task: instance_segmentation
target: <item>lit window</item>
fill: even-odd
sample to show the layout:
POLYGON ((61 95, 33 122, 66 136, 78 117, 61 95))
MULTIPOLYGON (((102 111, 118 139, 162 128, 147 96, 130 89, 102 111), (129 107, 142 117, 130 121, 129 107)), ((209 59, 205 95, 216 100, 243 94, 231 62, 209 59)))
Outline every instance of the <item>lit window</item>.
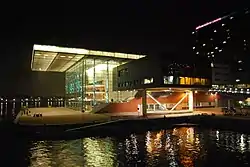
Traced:
POLYGON ((236 82, 240 82, 240 79, 236 79, 236 82))
POLYGON ((215 49, 218 49, 218 47, 215 47, 215 49))
POLYGON ((211 56, 214 57, 214 55, 211 56))
POLYGON ((211 52, 212 55, 214 52, 211 52))
POLYGON ((204 47, 206 44, 203 44, 204 47))
POLYGON ((196 54, 199 54, 199 52, 196 52, 196 54))
POLYGON ((242 60, 239 60, 238 63, 242 63, 242 60))
POLYGON ((222 49, 220 49, 219 52, 222 52, 222 49))
POLYGON ((164 76, 164 84, 173 84, 173 76, 164 76))
POLYGON ((192 48, 195 49, 195 47, 192 48))
POLYGON ((227 43, 225 42, 227 41, 223 41, 223 44, 227 43))
POLYGON ((149 84, 153 83, 153 78, 149 78, 151 79, 144 79, 144 84, 149 84))

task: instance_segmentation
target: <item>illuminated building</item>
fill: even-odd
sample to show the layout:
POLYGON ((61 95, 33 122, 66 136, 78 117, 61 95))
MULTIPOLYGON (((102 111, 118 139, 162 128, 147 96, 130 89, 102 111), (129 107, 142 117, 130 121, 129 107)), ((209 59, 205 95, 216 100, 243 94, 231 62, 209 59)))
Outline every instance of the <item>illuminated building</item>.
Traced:
POLYGON ((97 112, 139 112, 144 115, 148 112, 162 111, 167 112, 172 112, 175 110, 188 112, 193 111, 194 107, 215 106, 215 96, 205 94, 204 90, 208 90, 211 86, 211 68, 208 61, 198 56, 186 56, 170 54, 156 57, 152 57, 141 55, 111 52, 95 51, 85 49, 67 48, 54 46, 34 45, 31 66, 31 70, 39 72, 55 72, 64 73, 65 77, 65 107, 80 111, 99 113, 97 112), (196 91, 195 95, 192 94, 195 89, 196 91))
POLYGON ((239 85, 246 84, 250 83, 250 67, 249 65, 250 61, 249 57, 250 52, 249 48, 250 36, 250 31, 249 33, 250 26, 249 22, 250 18, 249 10, 243 10, 245 11, 235 12, 220 18, 218 18, 212 21, 196 27, 192 34, 194 38, 195 42, 193 48, 193 53, 202 57, 207 58, 210 60, 213 73, 213 85, 239 85))
POLYGON ((106 52, 89 50, 85 49, 67 48, 52 46, 38 45, 34 45, 32 59, 31 67, 33 71, 61 72, 65 73, 65 85, 66 107, 68 107, 77 110, 91 111, 93 108, 93 106, 104 104, 116 99, 115 93, 112 91, 113 83, 113 78, 112 74, 113 68, 117 66, 125 63, 132 60, 137 59, 144 57, 144 55, 139 55, 122 53, 106 52))

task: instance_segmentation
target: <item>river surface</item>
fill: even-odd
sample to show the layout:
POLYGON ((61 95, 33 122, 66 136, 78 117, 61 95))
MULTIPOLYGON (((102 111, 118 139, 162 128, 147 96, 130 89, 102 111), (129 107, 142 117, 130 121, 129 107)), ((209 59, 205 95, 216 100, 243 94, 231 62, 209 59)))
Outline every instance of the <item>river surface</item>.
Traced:
POLYGON ((49 141, 32 141, 25 139, 8 139, 1 136, 0 166, 13 166, 46 167, 78 167, 82 166, 91 167, 135 166, 158 166, 175 167, 179 166, 188 167, 200 166, 215 167, 213 166, 227 167, 231 166, 233 167, 250 166, 250 135, 236 132, 205 129, 201 129, 197 127, 179 127, 172 129, 164 129, 157 131, 149 131, 139 134, 131 134, 125 135, 121 130, 121 134, 115 134, 115 137, 91 137, 73 140, 49 141))

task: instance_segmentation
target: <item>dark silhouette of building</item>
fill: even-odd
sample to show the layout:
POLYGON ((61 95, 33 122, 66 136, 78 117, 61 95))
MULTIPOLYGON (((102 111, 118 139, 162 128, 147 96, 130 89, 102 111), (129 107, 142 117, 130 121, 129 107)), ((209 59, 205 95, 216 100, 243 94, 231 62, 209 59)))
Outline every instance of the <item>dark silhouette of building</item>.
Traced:
POLYGON ((192 49, 195 54, 205 58, 208 58, 211 64, 211 67, 216 68, 219 66, 218 64, 227 64, 230 68, 230 78, 227 79, 229 84, 246 84, 250 83, 250 65, 249 67, 250 60, 249 56, 250 52, 249 48, 250 36, 250 14, 248 9, 242 11, 238 11, 216 19, 212 21, 196 27, 195 31, 192 32, 195 41, 192 49), (216 63, 217 67, 215 65, 216 63))

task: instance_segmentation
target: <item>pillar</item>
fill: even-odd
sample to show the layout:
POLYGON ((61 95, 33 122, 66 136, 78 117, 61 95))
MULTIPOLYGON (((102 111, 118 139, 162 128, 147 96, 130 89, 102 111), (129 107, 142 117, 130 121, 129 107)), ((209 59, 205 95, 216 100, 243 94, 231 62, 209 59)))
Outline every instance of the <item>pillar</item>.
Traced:
POLYGON ((146 91, 147 93, 146 89, 143 89, 142 92, 142 112, 143 116, 146 116, 147 114, 147 95, 146 91))
POLYGON ((216 95, 215 100, 215 106, 216 108, 220 105, 218 105, 218 99, 216 95))
POLYGON ((228 108, 232 107, 231 106, 231 102, 229 98, 227 102, 228 102, 228 108))
POLYGON ((188 103, 189 111, 193 111, 193 102, 194 104, 193 97, 193 91, 189 91, 188 94, 188 103))

